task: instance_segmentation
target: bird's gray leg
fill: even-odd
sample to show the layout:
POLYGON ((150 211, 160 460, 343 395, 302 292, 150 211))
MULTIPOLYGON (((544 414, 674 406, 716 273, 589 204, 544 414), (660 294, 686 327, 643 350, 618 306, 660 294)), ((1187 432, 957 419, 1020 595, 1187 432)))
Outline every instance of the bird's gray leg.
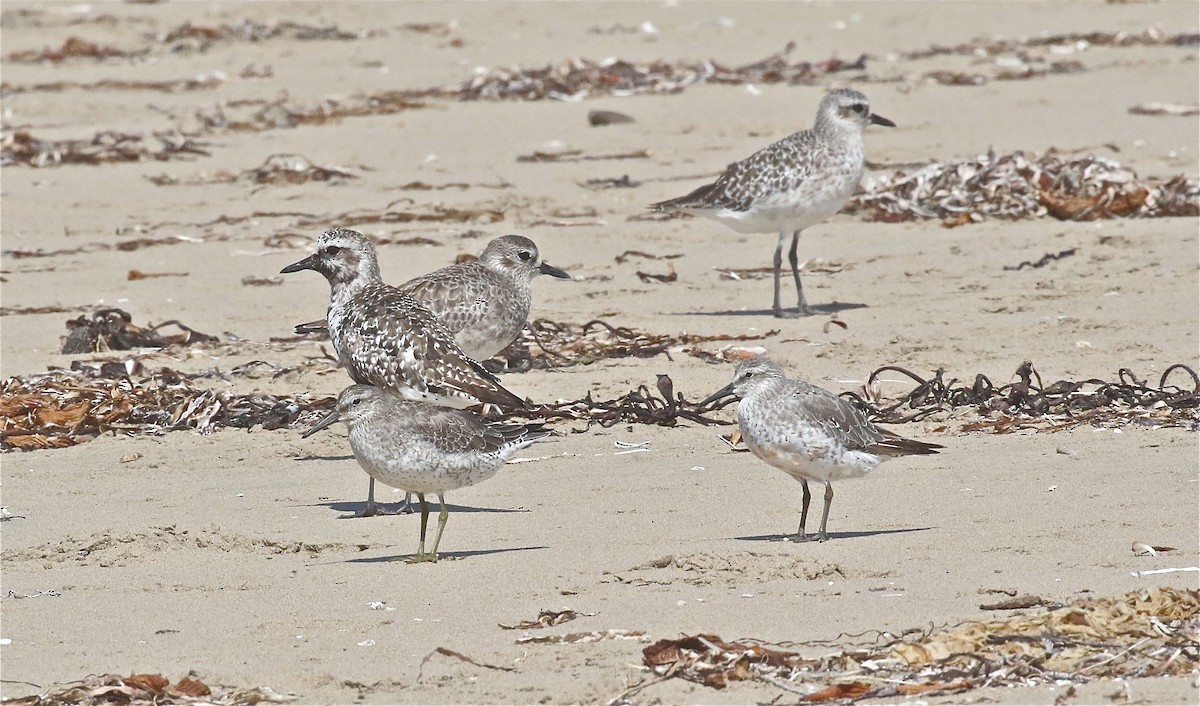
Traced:
POLYGON ((833 497, 833 492, 831 484, 827 481, 825 484, 824 505, 822 516, 821 526, 817 538, 817 542, 823 542, 829 539, 827 531, 827 521, 831 504, 833 497))
POLYGON ((419 540, 419 549, 417 554, 408 560, 411 563, 432 561, 436 560, 436 554, 425 554, 425 546, 426 532, 429 513, 428 507, 423 493, 417 493, 418 500, 421 508, 421 520, 419 540))
POLYGON ((437 552, 444 529, 448 519, 448 512, 445 503, 443 494, 438 493, 438 497, 440 505, 440 510, 438 520, 438 530, 435 539, 432 551, 432 560, 437 561, 438 556, 437 552))
POLYGON ((798 264, 798 241, 801 231, 797 229, 792 235, 791 245, 789 253, 789 260, 791 267, 798 299, 797 311, 799 316, 808 316, 814 313, 808 306, 803 292, 798 264))
POLYGON ((381 515, 396 514, 410 514, 414 511, 411 499, 412 493, 406 493, 404 504, 392 512, 387 511, 382 505, 375 502, 374 498, 375 478, 369 478, 369 487, 368 496, 365 507, 354 516, 359 517, 369 517, 381 515))
POLYGON ((376 503, 374 499, 374 493, 375 481, 373 477, 369 477, 369 487, 368 496, 365 507, 361 511, 354 516, 359 517, 369 517, 384 514, 382 510, 376 503))
POLYGON ((774 288, 773 311, 774 316, 778 318, 785 318, 785 313, 781 307, 780 296, 780 286, 782 262, 782 250, 786 231, 781 231, 779 240, 776 247, 773 260, 774 268, 774 288))
POLYGON ((802 542, 809 541, 810 537, 805 533, 806 521, 811 499, 811 493, 806 479, 801 479, 803 492, 802 499, 802 512, 798 531, 793 541, 798 542, 802 542))

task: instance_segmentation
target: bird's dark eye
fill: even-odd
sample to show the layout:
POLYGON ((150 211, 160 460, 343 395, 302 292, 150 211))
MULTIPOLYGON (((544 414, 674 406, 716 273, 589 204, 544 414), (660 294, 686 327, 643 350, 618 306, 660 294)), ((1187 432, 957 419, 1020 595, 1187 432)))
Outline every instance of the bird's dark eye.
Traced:
POLYGON ((362 402, 363 398, 354 398, 350 401, 352 405, 358 405, 362 402))
POLYGON ((327 246, 324 250, 325 254, 335 256, 339 254, 342 248, 338 246, 327 246))
POLYGON ((743 375, 743 377, 747 379, 751 378, 754 374, 754 372, 752 371, 746 371, 743 375))
POLYGON ((862 104, 856 104, 851 106, 851 110, 856 113, 861 115, 865 115, 868 111, 867 105, 862 104))
POLYGON ((521 261, 526 262, 530 261, 534 255, 529 251, 518 251, 518 257, 521 261))

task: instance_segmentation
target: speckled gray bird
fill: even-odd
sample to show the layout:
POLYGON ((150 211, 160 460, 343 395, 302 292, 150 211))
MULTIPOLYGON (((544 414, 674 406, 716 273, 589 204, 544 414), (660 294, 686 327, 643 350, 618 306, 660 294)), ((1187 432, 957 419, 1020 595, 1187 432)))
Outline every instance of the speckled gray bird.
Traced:
POLYGON ((666 212, 678 210, 715 219, 742 233, 777 232, 779 238, 774 254, 774 289, 773 312, 776 317, 787 318, 812 314, 801 285, 797 249, 800 232, 836 214, 855 191, 864 171, 863 130, 870 124, 894 127, 895 123, 871 112, 867 98, 857 90, 843 89, 827 94, 820 103, 813 128, 793 134, 728 167, 715 181, 681 197, 652 204, 651 209, 666 212), (797 308, 793 313, 781 307, 780 290, 783 244, 791 236, 789 259, 797 293, 797 308))
POLYGON ((701 407, 731 395, 739 397, 737 416, 744 443, 755 456, 801 482, 803 486, 802 515, 794 541, 828 540, 827 522, 833 494, 831 481, 865 476, 882 462, 896 456, 937 454, 942 445, 905 438, 871 423, 860 409, 848 401, 810 383, 788 379, 780 366, 761 355, 739 363, 731 383, 701 402, 701 407), (807 480, 825 483, 824 505, 820 529, 816 535, 807 535, 805 529, 811 495, 807 480))
MULTIPOLYGON (((404 397, 460 407, 486 402, 509 408, 525 406, 524 401, 500 385, 499 380, 464 352, 431 312, 404 291, 382 283, 373 242, 357 231, 334 227, 317 238, 315 254, 282 269, 283 274, 311 268, 326 277, 332 289, 327 319, 331 341, 341 363, 355 382, 394 390, 404 397)), ((364 516, 377 514, 372 479, 364 516)))
MULTIPOLYGON (((531 281, 541 274, 563 279, 571 279, 569 274, 541 260, 539 250, 533 241, 521 235, 506 235, 490 241, 478 258, 454 264, 412 279, 396 287, 410 295, 434 314, 467 355, 476 360, 485 360, 499 353, 515 340, 527 322, 532 300, 531 281)), ((322 320, 296 326, 297 333, 311 333, 323 331, 327 324, 322 320)))
POLYGON ((410 562, 435 561, 448 516, 444 496, 445 492, 476 484, 493 476, 513 453, 550 434, 538 425, 487 424, 471 412, 401 398, 389 390, 363 385, 352 385, 340 393, 334 410, 306 432, 307 436, 337 421, 345 422, 349 430, 349 443, 358 463, 373 478, 384 484, 416 493, 421 509, 419 549, 410 562), (438 528, 431 553, 424 550, 429 512, 425 494, 436 493, 440 506, 438 528))

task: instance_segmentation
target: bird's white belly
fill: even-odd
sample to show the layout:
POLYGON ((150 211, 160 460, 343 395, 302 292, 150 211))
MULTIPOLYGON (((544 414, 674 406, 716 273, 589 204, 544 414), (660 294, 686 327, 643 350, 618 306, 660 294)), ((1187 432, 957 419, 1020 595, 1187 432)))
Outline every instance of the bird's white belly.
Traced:
POLYGON ((833 442, 819 428, 800 425, 775 425, 766 420, 761 424, 740 420, 740 426, 745 442, 753 454, 768 464, 787 473, 794 478, 825 482, 860 477, 873 470, 879 463, 879 457, 865 452, 848 450, 833 442))
POLYGON ((796 189, 771 193, 755 199, 745 211, 722 209, 695 212, 718 220, 734 230, 743 233, 791 231, 802 230, 826 220, 839 212, 857 187, 862 172, 852 174, 834 175, 825 179, 805 181, 796 189))
POLYGON ((389 450, 369 448, 351 435, 351 444, 359 464, 372 478, 386 485, 413 493, 439 493, 458 489, 478 483, 492 477, 505 462, 497 456, 481 456, 477 454, 448 454, 440 453, 424 444, 415 443, 402 450, 393 449, 389 450))

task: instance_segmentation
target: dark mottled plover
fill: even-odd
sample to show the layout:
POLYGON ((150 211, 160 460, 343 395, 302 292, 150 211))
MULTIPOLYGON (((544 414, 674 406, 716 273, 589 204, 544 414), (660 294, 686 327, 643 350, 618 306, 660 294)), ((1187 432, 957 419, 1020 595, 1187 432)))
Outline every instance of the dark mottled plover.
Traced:
POLYGON ((781 366, 759 355, 741 362, 736 369, 733 382, 702 402, 701 406, 731 395, 739 397, 737 415, 743 439, 752 453, 770 465, 801 481, 803 488, 803 503, 799 529, 793 541, 828 540, 827 521, 833 494, 831 481, 860 477, 874 470, 881 462, 896 456, 936 454, 941 445, 904 438, 869 421, 861 410, 846 400, 804 381, 787 379, 781 366), (807 480, 825 483, 824 505, 820 529, 816 535, 806 535, 805 528, 811 496, 807 480))
MULTIPOLYGON (((364 235, 352 230, 336 228, 324 232, 316 242, 316 253, 281 270, 285 274, 311 268, 325 276, 331 286, 331 298, 327 318, 330 339, 341 363, 355 382, 394 390, 406 398, 462 407, 484 402, 508 408, 525 406, 524 401, 500 385, 498 379, 465 353, 430 311, 406 293, 381 281, 374 245, 364 235)), ((364 516, 376 514, 372 480, 364 516)))
MULTIPOLYGON (((477 259, 454 264, 415 278, 396 287, 410 295, 434 314, 468 356, 476 360, 485 360, 500 352, 515 340, 527 321, 532 301, 530 284, 535 277, 543 274, 570 280, 569 274, 541 260, 536 243, 521 235, 507 235, 492 240, 477 259)), ((296 333, 316 333, 326 329, 326 322, 322 320, 298 325, 296 333)))
POLYGON ((779 232, 779 238, 774 255, 774 294, 773 309, 775 317, 793 317, 813 314, 802 291, 797 254, 798 239, 802 230, 836 214, 856 189, 864 171, 864 149, 862 131, 870 124, 895 127, 894 122, 872 113, 866 97, 857 90, 844 89, 825 95, 819 106, 814 127, 791 135, 728 167, 717 180, 682 197, 653 204, 651 208, 661 211, 680 210, 713 218, 742 233, 779 232), (785 312, 780 303, 780 286, 783 244, 789 235, 791 239, 789 258, 798 298, 797 312, 785 312))
POLYGON ((373 478, 385 484, 417 494, 421 509, 419 549, 412 562, 435 561, 448 516, 444 498, 445 492, 476 484, 493 476, 513 453, 550 434, 537 425, 487 424, 471 412, 404 399, 385 389, 363 385, 352 385, 341 392, 334 410, 306 432, 307 436, 337 421, 345 422, 349 430, 349 443, 359 464, 373 478), (431 553, 424 552, 429 509, 424 495, 436 493, 440 506, 438 528, 431 553))

